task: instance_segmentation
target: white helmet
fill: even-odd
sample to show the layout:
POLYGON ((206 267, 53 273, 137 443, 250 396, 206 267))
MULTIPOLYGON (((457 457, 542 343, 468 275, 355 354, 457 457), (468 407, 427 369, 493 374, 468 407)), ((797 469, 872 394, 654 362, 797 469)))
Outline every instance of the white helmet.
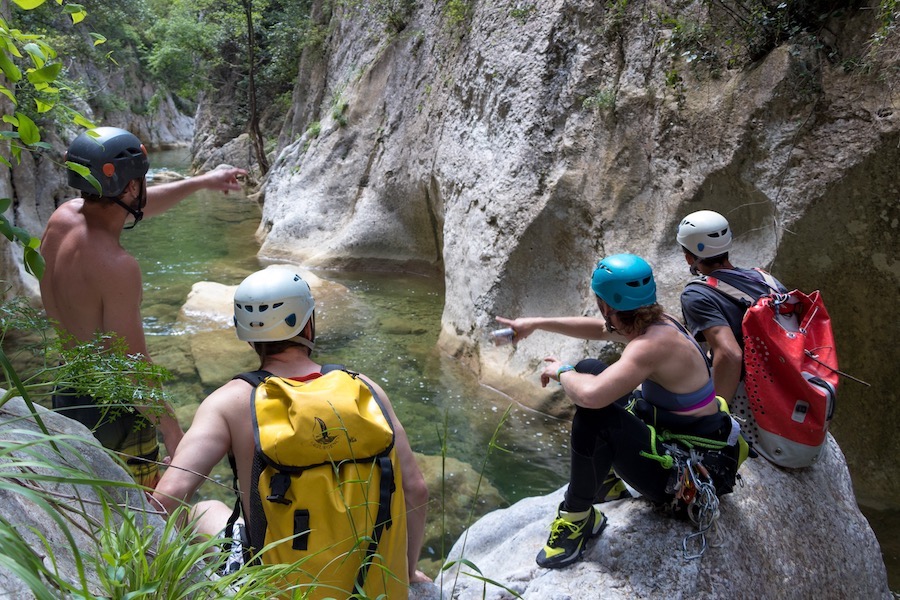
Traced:
POLYGON ((300 336, 312 316, 316 305, 309 286, 298 274, 290 270, 277 268, 270 268, 252 274, 245 278, 235 291, 234 300, 234 321, 238 338, 243 341, 253 342, 280 341, 293 339, 310 348, 314 347, 313 341, 300 336))
POLYGON ((702 210, 687 215, 680 223, 677 234, 677 242, 697 257, 704 258, 709 258, 728 253, 732 246, 732 232, 725 217, 716 212, 708 210, 702 210))

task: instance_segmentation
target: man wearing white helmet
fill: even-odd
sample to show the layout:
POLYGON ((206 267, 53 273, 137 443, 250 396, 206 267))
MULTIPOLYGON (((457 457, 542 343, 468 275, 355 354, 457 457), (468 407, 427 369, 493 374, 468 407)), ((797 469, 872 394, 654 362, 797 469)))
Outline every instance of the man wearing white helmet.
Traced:
MULTIPOLYGON (((741 325, 744 313, 748 307, 705 285, 687 285, 681 295, 681 304, 684 318, 688 328, 698 341, 708 343, 712 355, 715 391, 729 403, 737 396, 745 397, 741 383, 743 374, 743 343, 741 325)), ((758 270, 737 268, 728 259, 733 243, 733 232, 726 218, 715 211, 701 210, 688 215, 680 222, 676 236, 692 274, 718 279, 742 291, 753 298, 773 292, 772 287, 758 270)), ((787 292, 782 284, 772 278, 777 292, 787 292)))
MULTIPOLYGON (((250 275, 237 287, 234 298, 234 320, 238 338, 251 344, 260 359, 260 369, 279 377, 302 381, 310 381, 322 375, 322 366, 310 358, 315 345, 315 302, 308 285, 293 269, 269 268, 250 275)), ((157 485, 154 497, 170 513, 181 504, 189 501, 214 467, 227 455, 233 455, 243 504, 243 515, 251 515, 249 501, 255 445, 251 409, 252 385, 243 379, 235 378, 217 389, 202 402, 170 465, 157 485)), ((404 430, 396 416, 385 392, 370 378, 360 375, 378 395, 394 427, 394 447, 397 453, 407 510, 407 558, 409 583, 431 580, 416 567, 423 542, 428 491, 404 430)), ((192 515, 198 517, 196 528, 199 533, 216 536, 226 528, 232 509, 219 501, 203 501, 193 506, 192 515)))

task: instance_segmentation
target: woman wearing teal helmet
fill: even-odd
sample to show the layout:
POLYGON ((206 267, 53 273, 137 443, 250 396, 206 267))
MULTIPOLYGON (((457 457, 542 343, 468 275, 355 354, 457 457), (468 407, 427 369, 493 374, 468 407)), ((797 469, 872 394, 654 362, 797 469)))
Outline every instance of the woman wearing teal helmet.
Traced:
POLYGON ((617 481, 613 473, 655 505, 684 509, 670 485, 675 465, 655 436, 664 431, 711 440, 717 448, 704 454, 703 463, 710 473, 718 495, 732 491, 738 462, 739 425, 721 410, 716 398, 706 356, 685 329, 656 302, 656 286, 650 264, 634 254, 616 254, 599 261, 590 282, 603 318, 565 317, 506 319, 498 316, 500 322, 512 327, 518 340, 539 329, 586 339, 618 340, 627 343, 620 359, 610 366, 596 359, 583 360, 573 367, 554 357, 547 357, 541 377, 542 386, 557 380, 575 405, 570 448, 571 467, 568 490, 552 524, 549 539, 536 558, 540 566, 557 569, 580 559, 587 540, 600 534, 608 519, 594 504, 627 496, 627 492, 610 497, 609 491, 617 481))

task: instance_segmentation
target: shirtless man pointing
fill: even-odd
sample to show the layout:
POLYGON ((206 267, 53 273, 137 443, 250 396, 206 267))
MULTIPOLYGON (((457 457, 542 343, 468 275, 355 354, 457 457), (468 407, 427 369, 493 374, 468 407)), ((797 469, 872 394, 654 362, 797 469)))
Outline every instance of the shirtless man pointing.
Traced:
MULTIPOLYGON (((66 160, 87 167, 100 185, 99 193, 92 183, 74 171, 69 170, 69 184, 82 192, 80 197, 64 202, 50 217, 41 244, 41 253, 47 265, 39 286, 46 314, 78 342, 91 341, 98 333, 110 333, 124 340, 128 354, 139 354, 149 361, 140 312, 142 293, 141 273, 137 261, 120 246, 120 234, 129 219, 133 228, 144 216, 158 215, 199 189, 228 191, 241 189, 237 176, 246 172, 234 168, 217 170, 180 181, 147 188, 145 176, 149 168, 147 152, 137 137, 122 129, 102 127, 81 134, 70 144, 66 160)), ((88 426, 104 446, 123 453, 135 479, 145 485, 154 486, 159 476, 156 463, 159 452, 155 412, 143 407, 134 408, 151 418, 149 423, 132 410, 113 417, 104 416, 93 399, 58 390, 53 399, 53 407, 88 426)), ((183 435, 170 404, 165 403, 158 424, 168 455, 172 456, 183 435)), ((131 397, 121 399, 129 404, 131 397)))

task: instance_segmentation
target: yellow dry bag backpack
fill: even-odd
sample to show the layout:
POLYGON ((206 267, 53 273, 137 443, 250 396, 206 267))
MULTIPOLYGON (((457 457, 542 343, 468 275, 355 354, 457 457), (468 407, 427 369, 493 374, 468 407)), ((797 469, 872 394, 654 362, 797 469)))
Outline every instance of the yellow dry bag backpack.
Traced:
POLYGON ((252 423, 256 442, 247 525, 251 546, 265 564, 296 564, 286 585, 301 593, 314 587, 308 598, 346 598, 356 595, 368 598, 407 598, 408 590, 406 509, 391 420, 374 390, 358 375, 338 365, 323 366, 323 376, 304 383, 275 376, 262 370, 237 376, 255 386, 251 402, 252 423))

